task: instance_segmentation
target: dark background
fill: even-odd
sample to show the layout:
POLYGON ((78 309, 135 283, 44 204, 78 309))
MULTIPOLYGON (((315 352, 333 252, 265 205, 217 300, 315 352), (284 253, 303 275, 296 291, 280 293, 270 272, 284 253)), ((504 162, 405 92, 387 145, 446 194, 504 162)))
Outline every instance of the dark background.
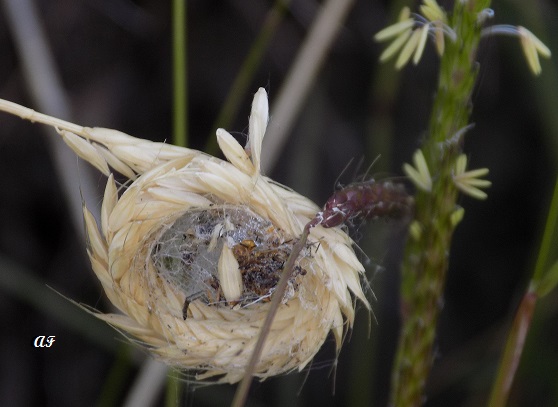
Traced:
MULTIPOLYGON (((438 331, 434 368, 428 385, 427 406, 473 406, 485 404, 510 319, 527 285, 534 263, 557 169, 558 147, 555 61, 543 61, 542 77, 531 76, 516 38, 495 38, 483 41, 479 54, 480 74, 473 101, 475 128, 466 135, 465 149, 472 168, 489 167, 492 184, 487 202, 461 197, 466 214, 454 237, 444 306, 438 331)), ((109 305, 90 268, 81 235, 72 222, 42 127, 0 114, 0 320, 1 332, 0 406, 121 404, 135 379, 144 354, 128 350, 120 336, 57 294, 107 312, 109 305), (37 335, 57 335, 51 349, 33 349, 32 342, 37 335)), ((351 158, 364 159, 360 170, 353 164, 340 180, 346 184, 381 154, 371 172, 398 176, 423 137, 435 88, 438 60, 430 43, 419 67, 407 67, 398 76, 389 64, 380 68, 377 59, 383 47, 373 42, 372 35, 390 22, 390 2, 357 0, 347 18, 305 102, 272 177, 322 204, 334 190, 335 181, 351 158)), ((70 100, 72 121, 83 125, 115 128, 141 138, 168 141, 172 130, 171 8, 167 1, 139 0, 35 0, 65 93, 70 100)), ((398 326, 398 268, 404 228, 396 223, 372 222, 353 231, 368 259, 367 276, 378 300, 371 298, 375 319, 362 309, 336 363, 333 341, 330 337, 308 372, 271 379, 253 386, 250 405, 386 406, 391 366, 398 326)), ((216 117, 272 3, 268 1, 234 0, 224 1, 193 0, 188 2, 188 65, 190 146, 201 150, 214 134, 216 117)), ((510 406, 558 405, 558 331, 558 296, 554 293, 539 303, 510 402, 510 406)), ((268 90, 273 116, 273 103, 321 4, 315 0, 293 0, 240 104, 240 111, 228 129, 242 139, 246 131, 253 93, 262 85, 268 90)), ((495 23, 524 24, 555 50, 558 12, 553 2, 495 1, 495 23)), ((4 11, 0 7, 0 97, 36 109, 4 11)), ((183 405, 228 405, 235 386, 200 387, 188 382, 183 405)), ((105 178, 97 174, 92 178, 99 191, 91 207, 99 207, 105 178)), ((89 165, 76 159, 74 171, 85 174, 89 165)))

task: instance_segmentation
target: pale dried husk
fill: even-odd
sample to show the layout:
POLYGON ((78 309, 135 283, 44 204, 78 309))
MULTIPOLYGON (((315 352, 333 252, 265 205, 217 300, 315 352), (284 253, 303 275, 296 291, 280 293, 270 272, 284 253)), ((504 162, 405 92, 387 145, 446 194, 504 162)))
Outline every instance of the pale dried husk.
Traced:
MULTIPOLYGON (((137 139, 114 130, 85 128, 47 117, 6 102, 0 103, 0 108, 30 119, 56 125, 59 132, 74 151, 109 176, 103 201, 100 230, 88 209, 83 207, 89 243, 88 252, 93 269, 111 302, 122 314, 94 314, 148 349, 167 364, 182 369, 196 369, 198 379, 213 377, 216 381, 233 383, 240 380, 252 352, 270 304, 263 301, 244 307, 226 305, 214 306, 199 300, 190 302, 187 319, 183 318, 184 292, 162 277, 154 265, 151 254, 159 236, 177 219, 192 209, 208 208, 216 202, 245 207, 269 221, 284 234, 285 240, 299 236, 305 224, 314 217, 319 208, 306 198, 260 174, 259 157, 267 120, 267 94, 260 88, 254 99, 250 123, 249 156, 230 134, 221 129, 217 132, 219 144, 230 163, 197 151, 137 139), (110 167, 133 180, 120 197, 110 167)), ((318 242, 300 262, 307 274, 297 277, 296 293, 280 306, 255 371, 258 377, 263 378, 305 367, 332 331, 339 350, 346 325, 351 327, 354 319, 354 297, 369 307, 359 282, 363 268, 351 248, 352 242, 341 228, 325 229, 319 226, 311 230, 310 242, 318 242)))

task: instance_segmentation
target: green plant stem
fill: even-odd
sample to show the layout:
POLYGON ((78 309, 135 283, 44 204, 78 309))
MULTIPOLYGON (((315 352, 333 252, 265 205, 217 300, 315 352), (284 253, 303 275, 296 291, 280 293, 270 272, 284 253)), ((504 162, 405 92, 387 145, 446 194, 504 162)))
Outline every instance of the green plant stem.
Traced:
POLYGON ((173 407, 180 406, 181 402, 183 389, 183 384, 181 380, 176 376, 176 372, 170 371, 167 377, 165 404, 166 407, 173 407))
POLYGON ((418 237, 410 237, 407 243, 402 270, 401 300, 402 326, 392 374, 391 406, 418 406, 423 403, 425 386, 433 358, 433 346, 442 300, 448 264, 448 254, 455 225, 450 218, 456 207, 457 190, 452 180, 452 170, 461 151, 462 141, 451 138, 468 124, 471 107, 471 97, 476 77, 475 59, 481 28, 477 23, 477 13, 491 4, 486 0, 471 0, 467 2, 456 1, 450 24, 458 36, 455 43, 448 41, 441 63, 438 88, 430 121, 428 135, 423 147, 423 152, 433 178, 431 191, 418 190, 416 197, 415 221, 422 232, 418 237))
MULTIPOLYGON (((172 42, 173 50, 173 144, 177 146, 188 147, 188 98, 187 75, 187 32, 186 28, 187 10, 187 0, 173 0, 172 5, 172 10, 173 18, 172 22, 173 36, 172 42)), ((166 406, 177 406, 181 397, 183 387, 183 383, 171 373, 167 375, 166 398, 166 406)))
POLYGON ((173 0, 173 66, 173 144, 184 147, 188 147, 187 98, 187 57, 186 46, 187 42, 186 31, 186 0, 173 0))

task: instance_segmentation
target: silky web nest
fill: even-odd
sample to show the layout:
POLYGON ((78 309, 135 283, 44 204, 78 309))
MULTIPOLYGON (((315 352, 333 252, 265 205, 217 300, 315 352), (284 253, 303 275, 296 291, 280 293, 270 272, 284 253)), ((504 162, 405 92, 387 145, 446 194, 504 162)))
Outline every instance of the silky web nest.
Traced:
MULTIPOLYGON (((73 150, 108 176, 101 212, 100 230, 89 209, 83 207, 89 245, 88 252, 93 269, 109 299, 121 313, 95 315, 144 346, 170 366, 198 371, 196 378, 233 383, 241 379, 256 342, 284 264, 304 227, 321 209, 308 199, 262 175, 260 171, 260 152, 268 118, 267 93, 260 87, 254 98, 249 124, 249 137, 245 149, 224 129, 217 130, 218 143, 228 162, 194 150, 134 138, 114 130, 77 126, 4 101, 0 108, 28 119, 53 125, 73 150), (133 180, 119 196, 111 168, 133 180)), ((257 377, 263 378, 306 367, 332 330, 339 350, 345 327, 353 325, 355 297, 369 307, 359 281, 364 268, 355 256, 349 236, 339 227, 326 229, 318 225, 312 230, 306 246, 299 256, 255 371, 257 377)))

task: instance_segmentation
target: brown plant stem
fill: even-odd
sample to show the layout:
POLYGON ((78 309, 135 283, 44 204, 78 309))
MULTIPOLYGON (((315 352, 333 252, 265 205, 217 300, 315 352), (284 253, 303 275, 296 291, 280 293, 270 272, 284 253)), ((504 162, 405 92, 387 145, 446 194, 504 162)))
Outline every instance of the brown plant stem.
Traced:
POLYGON ((294 246, 284 266, 282 274, 280 279, 273 294, 269 309, 259 334, 258 338, 247 366, 242 380, 237 388, 231 407, 241 407, 245 405, 254 373, 266 340, 275 316, 280 306, 286 290, 288 282, 292 274, 295 262, 306 243, 310 230, 313 226, 310 221, 304 228, 299 240, 294 246))
POLYGON ((535 292, 530 290, 524 295, 514 320, 505 348, 497 378, 494 384, 488 406, 491 407, 502 407, 506 405, 515 374, 517 370, 523 350, 527 333, 528 333, 538 296, 535 292))
POLYGON ((507 402, 516 372, 518 367, 525 343, 526 336, 529 330, 537 300, 544 297, 554 290, 558 283, 558 264, 553 243, 558 237, 557 229, 558 221, 558 179, 557 179, 549 209, 540 249, 529 286, 518 309, 508 337, 495 382, 493 386, 488 404, 491 407, 503 407, 507 402))

